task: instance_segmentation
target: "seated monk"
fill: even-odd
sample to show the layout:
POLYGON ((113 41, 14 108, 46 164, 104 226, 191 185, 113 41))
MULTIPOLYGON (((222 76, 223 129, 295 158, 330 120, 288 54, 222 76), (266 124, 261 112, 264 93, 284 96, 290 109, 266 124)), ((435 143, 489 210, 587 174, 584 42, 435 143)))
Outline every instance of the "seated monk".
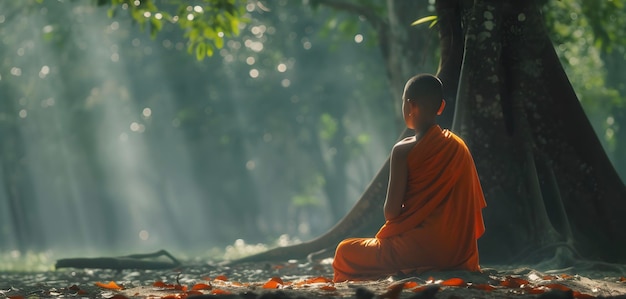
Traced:
POLYGON ((477 239, 485 232, 481 210, 486 206, 479 180, 472 157, 463 140, 450 131, 441 129, 435 122, 436 116, 441 114, 445 105, 443 98, 441 81, 433 75, 422 74, 411 78, 404 88, 402 109, 406 126, 415 131, 415 135, 404 139, 395 144, 391 152, 389 185, 384 206, 385 223, 374 238, 353 238, 342 241, 337 247, 333 264, 335 282, 354 280, 372 280, 394 275, 444 270, 459 270, 480 271, 477 239))

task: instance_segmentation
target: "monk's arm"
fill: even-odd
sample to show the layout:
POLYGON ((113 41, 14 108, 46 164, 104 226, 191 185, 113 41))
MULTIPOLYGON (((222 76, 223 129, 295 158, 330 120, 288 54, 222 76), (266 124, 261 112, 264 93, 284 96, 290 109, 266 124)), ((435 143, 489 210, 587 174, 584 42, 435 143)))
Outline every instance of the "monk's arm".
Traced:
POLYGON ((386 199, 384 205, 384 216, 386 220, 390 220, 398 216, 402 211, 402 207, 405 195, 407 183, 408 166, 407 165, 407 156, 409 148, 406 143, 398 143, 393 148, 390 159, 390 175, 386 199))

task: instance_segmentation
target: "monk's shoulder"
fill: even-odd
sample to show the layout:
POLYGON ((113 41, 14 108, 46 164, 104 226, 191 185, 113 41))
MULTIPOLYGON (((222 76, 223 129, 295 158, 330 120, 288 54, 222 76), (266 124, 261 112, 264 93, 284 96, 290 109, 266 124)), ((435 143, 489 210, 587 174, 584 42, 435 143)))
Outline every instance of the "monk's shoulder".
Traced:
POLYGON ((416 138, 413 136, 409 137, 407 137, 397 142, 394 146, 392 152, 396 155, 400 154, 405 155, 414 147, 417 142, 416 138))
POLYGON ((465 142, 461 137, 450 131, 446 129, 447 130, 443 130, 443 135, 452 142, 453 142, 466 149, 467 149, 467 146, 465 142))

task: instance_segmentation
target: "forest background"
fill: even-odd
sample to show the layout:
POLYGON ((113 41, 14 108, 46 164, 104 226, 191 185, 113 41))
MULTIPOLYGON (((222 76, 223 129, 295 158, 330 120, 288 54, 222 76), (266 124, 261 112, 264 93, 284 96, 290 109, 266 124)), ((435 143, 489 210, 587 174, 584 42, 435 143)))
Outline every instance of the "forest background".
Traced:
MULTIPOLYGON (((285 244, 313 238, 329 229, 351 208, 379 168, 403 127, 394 90, 390 87, 374 29, 366 21, 322 5, 292 1, 251 2, 241 7, 247 21, 237 24, 241 34, 226 38, 210 57, 187 52, 188 40, 176 26, 164 26, 154 35, 125 12, 109 15, 108 6, 97 6, 91 1, 27 1, 4 1, 0 6, 0 55, 0 135, 0 255, 7 270, 51 264, 53 258, 91 254, 121 254, 165 248, 184 255, 213 257, 234 254, 245 244, 285 244)), ((547 25, 559 57, 594 129, 622 180, 626 174, 626 118, 623 26, 617 23, 626 12, 624 5, 610 12, 570 0, 545 2, 544 8, 547 25)), ((429 59, 438 48, 436 31, 422 25, 410 29, 432 31, 432 41, 415 50, 429 59)), ((437 60, 426 61, 424 72, 436 73, 437 60)), ((423 0, 425 12, 434 11, 433 4, 423 0)), ((201 12, 190 6, 192 15, 201 12)))

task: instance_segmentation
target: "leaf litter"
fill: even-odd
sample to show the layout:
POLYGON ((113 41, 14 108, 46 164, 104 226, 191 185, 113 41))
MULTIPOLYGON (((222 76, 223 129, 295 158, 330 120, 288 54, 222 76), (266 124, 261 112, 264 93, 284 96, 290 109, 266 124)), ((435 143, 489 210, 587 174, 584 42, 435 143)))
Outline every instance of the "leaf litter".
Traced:
POLYGON ((329 261, 318 263, 292 261, 283 263, 249 263, 229 267, 198 263, 173 270, 127 270, 67 269, 35 273, 13 272, 0 273, 0 298, 20 299, 25 298, 60 298, 64 297, 121 299, 126 298, 162 298, 175 299, 194 298, 259 299, 337 298, 382 299, 481 298, 575 298, 579 299, 620 297, 626 299, 626 277, 612 273, 599 273, 582 275, 565 271, 561 273, 543 273, 530 268, 484 268, 482 272, 451 271, 426 273, 405 277, 390 277, 382 280, 333 283, 332 278, 332 268, 329 261))

